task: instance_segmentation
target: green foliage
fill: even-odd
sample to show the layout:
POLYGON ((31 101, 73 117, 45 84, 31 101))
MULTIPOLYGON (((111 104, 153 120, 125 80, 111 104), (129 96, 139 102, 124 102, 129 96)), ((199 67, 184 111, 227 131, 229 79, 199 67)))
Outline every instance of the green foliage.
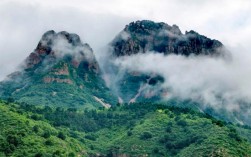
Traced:
POLYGON ((80 142, 70 137, 63 140, 55 136, 57 132, 61 132, 61 129, 52 127, 51 125, 44 121, 36 121, 30 117, 28 112, 24 112, 21 114, 17 111, 20 106, 11 104, 0 103, 0 124, 5 127, 0 127, 0 156, 6 156, 21 157, 25 156, 29 157, 40 156, 53 156, 54 150, 60 150, 59 156, 67 156, 71 151, 75 154, 80 154, 80 148, 85 149, 85 146, 80 142))
POLYGON ((127 133, 128 136, 132 136, 133 132, 132 134, 132 131, 129 130, 127 133))
POLYGON ((125 154, 129 156, 204 156, 209 154, 213 156, 251 156, 251 146, 244 137, 251 133, 251 129, 232 125, 223 122, 204 114, 190 109, 158 104, 144 103, 139 103, 127 105, 117 105, 109 109, 91 110, 78 110, 71 108, 36 107, 32 105, 24 104, 5 104, 3 102, 0 106, 0 124, 4 123, 5 127, 0 129, 0 151, 2 156, 93 156, 97 154, 104 156, 117 156, 125 154), (37 115, 41 120, 35 120, 30 115, 37 115))
POLYGON ((96 141, 97 137, 95 134, 89 134, 85 136, 85 138, 93 141, 96 141))
POLYGON ((145 140, 152 138, 152 134, 149 132, 143 132, 140 137, 140 139, 145 140))
POLYGON ((40 126, 37 125, 33 126, 33 131, 36 133, 38 133, 39 129, 39 127, 40 126))
POLYGON ((51 136, 50 132, 46 131, 45 131, 43 135, 42 136, 42 137, 47 138, 49 138, 51 136))
POLYGON ((66 138, 66 135, 62 132, 61 131, 59 132, 57 137, 63 140, 67 139, 66 138))
MULTIPOLYGON (((116 98, 106 86, 104 81, 101 76, 101 73, 95 72, 91 69, 85 67, 83 62, 78 68, 73 66, 66 58, 51 65, 38 65, 33 69, 25 70, 22 75, 19 76, 13 80, 3 81, 5 82, 0 82, 0 90, 5 92, 0 92, 0 97, 5 98, 9 103, 13 103, 14 101, 32 104, 35 105, 42 105, 57 106, 73 108, 73 107, 82 108, 95 108, 102 107, 102 104, 95 99, 94 96, 97 97, 107 103, 114 105, 117 103, 116 98), (69 75, 59 75, 55 73, 56 69, 64 69, 64 66, 67 66, 69 75), (44 78, 51 78, 64 80, 68 80, 70 82, 61 82, 53 81, 48 83, 44 81, 44 78), (16 82, 15 79, 21 80, 16 82)), ((37 118, 35 114, 32 118, 37 118)))
POLYGON ((53 144, 53 143, 50 139, 46 141, 45 140, 45 144, 49 146, 52 146, 53 144))

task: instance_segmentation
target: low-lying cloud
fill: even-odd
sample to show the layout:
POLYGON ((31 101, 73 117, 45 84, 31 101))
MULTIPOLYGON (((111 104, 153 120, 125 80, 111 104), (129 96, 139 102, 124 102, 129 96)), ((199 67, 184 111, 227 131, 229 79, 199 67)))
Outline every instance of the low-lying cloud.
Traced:
POLYGON ((202 1, 194 0, 137 0, 107 0, 105 4, 99 0, 75 0, 71 1, 63 0, 21 0, 0 0, 0 17, 1 21, 0 26, 0 55, 0 81, 8 74, 16 70, 15 69, 34 49, 43 33, 49 30, 62 31, 66 31, 78 34, 84 42, 89 43, 94 50, 95 55, 100 55, 104 52, 101 48, 123 29, 126 24, 133 21, 145 19, 153 20, 157 22, 164 22, 170 24, 177 24, 183 31, 192 29, 211 38, 217 39, 227 45, 236 45, 241 44, 244 46, 249 44, 251 35, 251 31, 250 27, 251 21, 251 1, 245 0, 206 0, 202 1))
MULTIPOLYGON (((216 109, 221 109, 223 108, 229 111, 238 111, 242 108, 241 104, 244 102, 251 102, 251 68, 250 70, 251 56, 247 53, 239 52, 235 52, 231 61, 218 58, 214 58, 206 56, 191 56, 187 57, 178 55, 171 55, 165 56, 159 53, 153 53, 149 52, 149 53, 118 58, 115 62, 119 67, 133 71, 137 71, 148 74, 153 73, 163 76, 165 80, 161 88, 168 89, 169 93, 165 98, 176 97, 183 99, 191 99, 204 105, 204 107, 210 106, 216 109)), ((250 107, 245 110, 251 113, 250 107)))

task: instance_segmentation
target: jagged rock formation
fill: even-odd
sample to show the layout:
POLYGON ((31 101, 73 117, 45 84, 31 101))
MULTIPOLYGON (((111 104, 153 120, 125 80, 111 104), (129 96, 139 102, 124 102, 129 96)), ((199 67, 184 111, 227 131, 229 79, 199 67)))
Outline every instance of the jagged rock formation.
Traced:
MULTIPOLYGON (((125 56, 129 56, 137 54, 152 53, 161 53, 165 55, 171 54, 188 56, 193 55, 197 56, 200 55, 205 55, 209 57, 216 57, 229 58, 230 56, 224 46, 221 42, 217 40, 213 40, 202 35, 192 30, 188 32, 182 33, 177 25, 171 26, 165 23, 156 23, 152 21, 143 20, 139 21, 133 22, 126 26, 116 37, 110 44, 112 51, 112 57, 116 59, 125 56)), ((115 90, 119 93, 120 98, 127 102, 142 101, 151 101, 160 100, 163 95, 167 95, 168 93, 166 89, 161 89, 160 86, 164 82, 164 78, 160 76, 156 76, 155 74, 143 74, 136 71, 130 71, 122 69, 122 72, 119 67, 116 68, 112 68, 117 70, 116 73, 120 73, 124 73, 123 77, 115 75, 112 79, 114 79, 117 85, 115 90), (137 75, 133 74, 137 73, 137 75)), ((154 64, 154 62, 150 62, 149 64, 154 64)))
POLYGON ((89 45, 87 43, 83 44, 80 39, 80 37, 76 34, 71 34, 67 32, 63 31, 58 33, 56 33, 52 30, 47 32, 43 35, 36 48, 29 56, 26 60, 25 63, 25 68, 28 69, 33 68, 37 65, 44 61, 46 59, 48 63, 53 62, 54 62, 59 59, 61 59, 64 57, 68 57, 71 64, 77 68, 79 66, 80 62, 84 61, 87 62, 89 68, 91 69, 91 67, 96 70, 98 70, 98 65, 96 61, 94 56, 93 51, 89 45))
POLYGON ((114 49, 114 56, 122 56, 135 54, 140 53, 145 53, 151 51, 158 53, 164 53, 165 55, 172 54, 178 54, 188 56, 192 54, 197 55, 208 55, 217 56, 222 55, 223 44, 216 40, 212 40, 192 30, 183 34, 182 33, 177 25, 171 26, 162 22, 160 23, 156 23, 152 21, 145 20, 133 22, 126 26, 122 32, 113 40, 111 44, 114 49))
POLYGON ((42 37, 34 51, 27 57, 20 71, 10 74, 7 79, 0 83, 0 95, 5 98, 12 97, 21 102, 25 102, 33 104, 69 106, 79 106, 98 107, 103 105, 92 96, 105 100, 105 103, 114 104, 116 100, 103 81, 99 67, 91 48, 87 43, 82 43, 79 36, 75 34, 71 34, 65 31, 57 33, 52 30, 45 33, 42 37))
MULTIPOLYGON (((70 106, 96 108, 101 106, 108 108, 118 101, 127 103, 148 101, 153 102, 157 102, 170 94, 170 89, 163 89, 162 85, 165 81, 163 77, 157 74, 142 73, 137 71, 125 69, 120 69, 120 67, 113 64, 107 65, 109 70, 114 73, 108 73, 112 77, 107 77, 113 86, 113 93, 107 87, 101 76, 101 71, 90 46, 86 43, 82 43, 79 36, 75 34, 71 34, 65 31, 57 33, 54 31, 48 31, 42 37, 34 51, 27 57, 20 71, 15 72, 9 75, 6 80, 0 82, 0 97, 6 99, 11 97, 18 101, 38 105, 70 106)), ((206 55, 209 57, 225 57, 227 54, 222 43, 216 40, 212 40, 193 31, 188 31, 184 35, 176 25, 170 26, 164 23, 156 23, 144 20, 130 23, 111 43, 113 50, 113 55, 107 63, 111 63, 114 59, 125 56, 130 57, 130 55, 141 53, 162 53, 166 55, 173 54, 188 56, 193 55, 206 55)), ((249 121, 250 117, 238 115, 244 121, 249 121)), ((247 104, 240 110, 245 111, 250 105, 247 104)), ((221 115, 222 111, 219 111, 218 115, 221 115)), ((154 64, 153 61, 148 64, 154 64)))

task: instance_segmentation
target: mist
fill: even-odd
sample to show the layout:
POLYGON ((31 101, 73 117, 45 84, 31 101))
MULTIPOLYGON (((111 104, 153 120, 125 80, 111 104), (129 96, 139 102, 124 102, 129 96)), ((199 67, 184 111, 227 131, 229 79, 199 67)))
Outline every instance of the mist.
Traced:
MULTIPOLYGON (((250 67, 251 59, 251 54, 243 49, 236 50, 232 49, 232 60, 205 56, 192 56, 187 57, 178 55, 172 55, 164 56, 163 54, 151 52, 144 54, 139 54, 127 57, 122 57, 115 60, 114 63, 121 68, 131 71, 138 71, 147 74, 154 73, 163 76, 165 80, 161 87, 169 90, 168 95, 164 99, 168 99, 173 97, 177 97, 184 100, 190 99, 194 101, 202 104, 206 107, 210 106, 217 110, 221 109, 225 109, 230 112, 238 112, 245 106, 241 106, 243 103, 250 104, 251 100, 251 71, 250 67)), ((249 115, 251 114, 251 108, 245 108, 245 112, 249 115)))
POLYGON ((144 19, 153 20, 157 22, 164 22, 170 25, 177 24, 183 31, 188 30, 195 30, 201 34, 217 39, 229 46, 236 46, 240 45, 248 48, 251 35, 251 2, 246 0, 234 1, 225 0, 221 1, 213 0, 200 1, 196 0, 181 1, 171 0, 140 0, 136 1, 132 0, 109 0, 105 2, 98 0, 89 1, 87 0, 75 0, 71 1, 61 0, 43 0, 45 1, 33 0, 2 0, 0 3, 0 17, 1 21, 0 26, 0 81, 7 75, 13 72, 35 48, 43 33, 49 30, 61 31, 65 31, 78 34, 83 42, 89 44, 94 51, 96 58, 101 58, 104 52, 103 47, 110 41, 130 22, 144 19))
POLYGON ((0 80, 2 80, 9 74, 17 70, 22 62, 28 57, 31 52, 33 52, 42 36, 46 31, 51 30, 58 32, 65 31, 79 35, 83 43, 88 43, 95 51, 104 45, 106 45, 108 41, 112 40, 115 35, 128 23, 134 19, 127 17, 121 17, 117 15, 106 13, 91 12, 72 6, 55 5, 54 7, 49 7, 50 3, 41 4, 40 2, 33 2, 33 3, 26 1, 22 2, 18 1, 0 1, 0 18, 3 20, 0 24, 0 55, 1 53, 0 62, 0 80))
MULTIPOLYGON (((182 32, 193 30, 212 39, 216 39, 222 42, 232 54, 232 61, 226 61, 221 59, 191 56, 187 58, 182 56, 163 56, 159 54, 150 53, 145 55, 137 55, 129 58, 125 57, 115 61, 116 64, 122 68, 140 71, 144 73, 156 73, 164 77, 165 81, 161 88, 166 88, 172 91, 167 97, 179 97, 183 99, 190 98, 202 102, 215 108, 220 108, 224 106, 228 111, 237 111, 241 109, 240 101, 251 102, 251 90, 249 90, 251 77, 250 63, 251 63, 250 45, 251 37, 251 1, 243 0, 238 1, 230 0, 216 1, 218 0, 207 0, 203 1, 193 0, 181 1, 171 0, 140 0, 136 1, 132 0, 109 0, 105 3, 99 0, 87 1, 89 0, 74 0, 70 2, 65 0, 56 0, 52 1, 48 0, 41 1, 37 0, 24 0, 21 2, 18 0, 2 0, 0 3, 0 16, 1 20, 0 27, 0 80, 4 80, 5 76, 15 71, 30 53, 33 52, 42 36, 46 31, 51 30, 58 32, 65 31, 79 35, 83 43, 88 43, 94 51, 94 55, 102 68, 111 51, 106 49, 107 44, 128 24, 133 21, 146 19, 158 22, 164 22, 170 25, 177 24, 182 32)), ((66 47, 60 47, 60 42, 55 49, 61 50, 66 47)))

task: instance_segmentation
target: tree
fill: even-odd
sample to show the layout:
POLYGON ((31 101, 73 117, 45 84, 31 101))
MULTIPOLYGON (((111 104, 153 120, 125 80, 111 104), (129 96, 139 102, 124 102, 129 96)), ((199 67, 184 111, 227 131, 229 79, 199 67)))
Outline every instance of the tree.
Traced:
POLYGON ((66 138, 66 135, 62 132, 61 131, 59 132, 57 137, 63 140, 67 139, 66 138))
POLYGON ((167 126, 166 131, 167 133, 171 133, 172 131, 172 130, 171 126, 167 126))
POLYGON ((72 152, 68 154, 68 157, 75 157, 76 155, 72 152))
POLYGON ((152 134, 149 132, 143 132, 143 133, 140 137, 140 139, 144 140, 152 138, 152 134))
POLYGON ((187 126, 187 122, 184 120, 179 120, 178 122, 177 120, 177 125, 182 126, 187 126))
POLYGON ((9 144, 13 144, 16 148, 21 142, 21 138, 15 135, 8 135, 6 139, 9 144))
POLYGON ((38 125, 36 125, 33 127, 33 131, 36 133, 38 133, 39 129, 38 125))
POLYGON ((42 136, 42 137, 47 138, 49 138, 51 136, 50 132, 46 131, 45 131, 43 135, 42 136))
POLYGON ((127 134, 129 136, 131 136, 133 134, 132 131, 128 131, 127 134))
POLYGON ((14 98, 10 97, 7 99, 7 103, 13 103, 15 101, 14 98))
POLYGON ((43 157, 43 153, 39 152, 40 153, 35 154, 35 157, 43 157))
POLYGON ((47 140, 45 143, 46 145, 51 146, 53 145, 53 142, 51 140, 47 140))
POLYGON ((93 134, 88 134, 90 135, 86 135, 85 138, 93 141, 96 141, 97 137, 93 134))

